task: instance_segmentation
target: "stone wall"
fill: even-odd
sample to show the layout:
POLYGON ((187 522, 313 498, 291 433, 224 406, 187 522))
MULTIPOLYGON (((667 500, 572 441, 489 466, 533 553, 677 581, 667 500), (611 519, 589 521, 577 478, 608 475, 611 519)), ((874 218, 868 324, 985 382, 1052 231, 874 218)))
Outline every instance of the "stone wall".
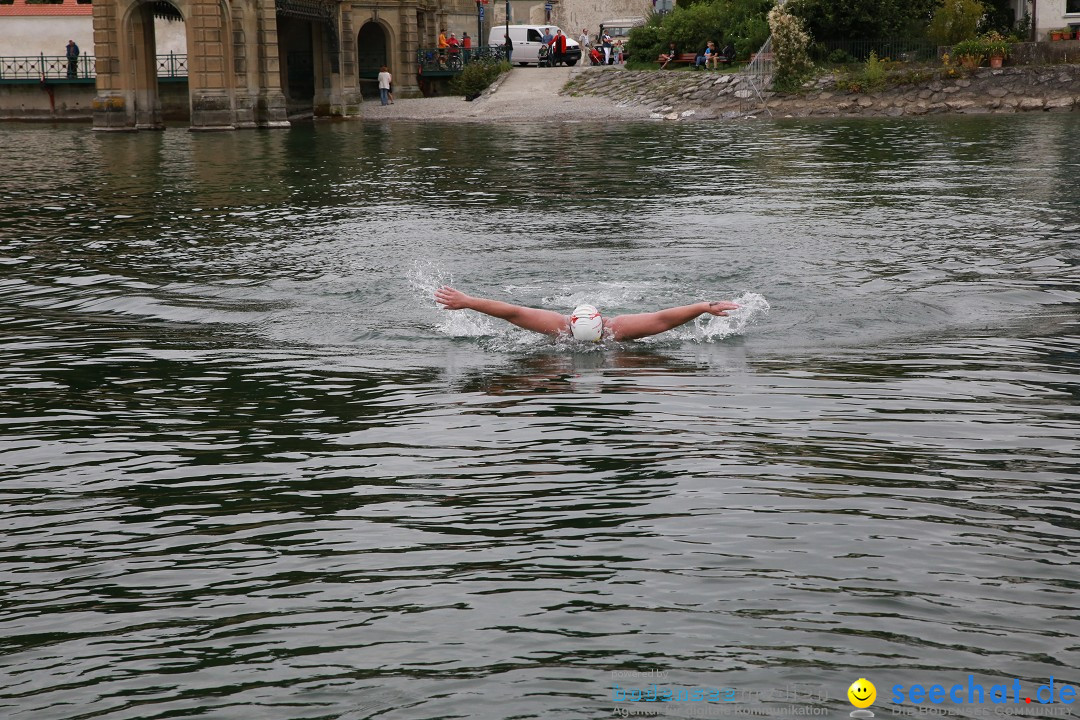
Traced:
MULTIPOLYGON (((90 121, 92 113, 92 104, 97 92, 93 83, 73 83, 56 82, 49 85, 53 93, 51 100, 46 88, 36 83, 0 84, 0 120, 59 120, 90 121)), ((181 121, 190 119, 190 110, 187 81, 160 82, 159 91, 163 119, 181 121)))
POLYGON ((974 71, 937 71, 925 81, 887 89, 877 93, 855 93, 837 90, 835 76, 824 76, 799 94, 758 93, 742 74, 704 71, 630 71, 617 68, 592 68, 579 73, 564 87, 563 94, 586 94, 606 96, 624 105, 643 105, 653 110, 653 117, 674 120, 693 118, 737 117, 770 112, 775 116, 895 116, 943 113, 1008 113, 1039 110, 1066 111, 1080 108, 1080 64, 1032 67, 981 68, 974 71))

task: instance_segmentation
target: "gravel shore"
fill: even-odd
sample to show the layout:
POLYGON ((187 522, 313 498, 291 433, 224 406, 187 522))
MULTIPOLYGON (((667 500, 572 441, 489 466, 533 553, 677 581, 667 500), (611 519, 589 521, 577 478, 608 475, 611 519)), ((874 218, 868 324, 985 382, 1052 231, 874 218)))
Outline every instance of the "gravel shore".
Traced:
POLYGON ((360 118, 372 120, 408 120, 453 122, 520 121, 576 121, 648 119, 649 111, 646 107, 626 105, 599 95, 563 96, 559 93, 570 78, 600 70, 591 68, 567 67, 548 68, 516 67, 496 81, 493 91, 469 103, 460 97, 448 96, 429 98, 399 99, 392 105, 382 106, 377 99, 365 101, 361 106, 360 118))

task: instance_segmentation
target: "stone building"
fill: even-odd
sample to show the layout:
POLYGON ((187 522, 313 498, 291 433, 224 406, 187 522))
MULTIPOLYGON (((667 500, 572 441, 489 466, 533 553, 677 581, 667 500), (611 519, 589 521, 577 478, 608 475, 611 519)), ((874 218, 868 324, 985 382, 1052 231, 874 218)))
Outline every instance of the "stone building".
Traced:
POLYGON ((153 129, 163 127, 157 83, 157 28, 162 20, 182 24, 186 41, 191 129, 206 130, 286 126, 295 115, 348 116, 356 113, 363 94, 375 92, 375 75, 386 64, 394 78, 395 92, 403 96, 419 93, 417 53, 422 48, 434 46, 440 28, 467 27, 477 19, 475 0, 97 0, 92 4, 97 95, 93 102, 93 127, 104 130, 153 129))

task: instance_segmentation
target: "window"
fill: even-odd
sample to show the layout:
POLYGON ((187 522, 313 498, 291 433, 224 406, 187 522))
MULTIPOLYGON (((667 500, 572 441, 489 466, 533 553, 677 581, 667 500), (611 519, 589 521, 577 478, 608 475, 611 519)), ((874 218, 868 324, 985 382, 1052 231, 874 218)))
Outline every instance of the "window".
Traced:
POLYGON ((1066 13, 1080 13, 1080 0, 1066 0, 1066 13))
POLYGON ((527 32, 527 42, 542 42, 542 37, 538 30, 530 29, 527 32))

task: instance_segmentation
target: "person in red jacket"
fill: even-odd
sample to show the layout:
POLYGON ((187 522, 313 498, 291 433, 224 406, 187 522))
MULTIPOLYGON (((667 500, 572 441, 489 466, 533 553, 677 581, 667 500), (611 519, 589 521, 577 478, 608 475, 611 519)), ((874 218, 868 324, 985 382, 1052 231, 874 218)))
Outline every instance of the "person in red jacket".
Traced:
POLYGON ((553 66, 565 61, 566 49, 566 37, 559 28, 553 38, 551 45, 553 66))

